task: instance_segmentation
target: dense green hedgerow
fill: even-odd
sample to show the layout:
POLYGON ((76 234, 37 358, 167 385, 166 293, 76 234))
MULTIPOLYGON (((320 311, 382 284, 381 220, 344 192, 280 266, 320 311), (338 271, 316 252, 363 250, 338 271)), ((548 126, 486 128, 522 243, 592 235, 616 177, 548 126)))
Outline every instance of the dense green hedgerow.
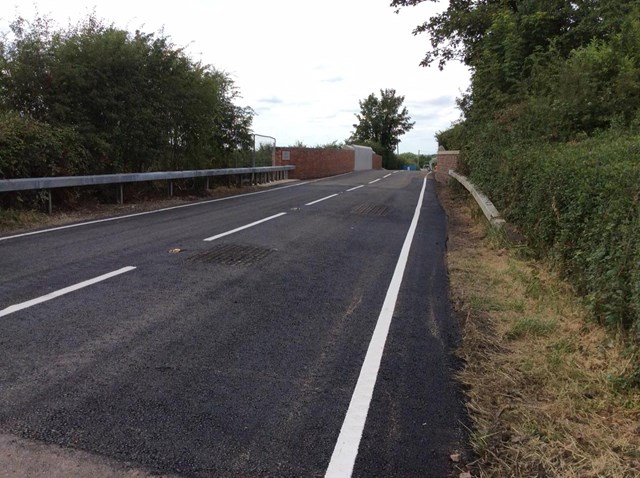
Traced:
POLYGON ((55 127, 21 115, 13 112, 0 113, 0 178, 16 178, 34 176, 38 177, 76 175, 86 173, 88 162, 88 155, 81 143, 79 135, 73 128, 61 126, 55 127))
POLYGON ((484 155, 477 149, 466 157, 467 166, 471 168, 473 180, 498 204, 510 221, 519 225, 528 238, 531 246, 539 255, 549 257, 558 268, 587 298, 595 317, 609 326, 631 330, 640 338, 640 135, 608 132, 579 142, 560 144, 533 144, 514 146, 496 144, 483 148, 484 155))
POLYGON ((250 132, 253 110, 235 105, 239 92, 229 74, 190 59, 182 48, 178 48, 163 34, 131 33, 90 16, 75 26, 56 28, 47 18, 37 18, 31 21, 19 18, 10 23, 9 30, 0 36, 0 179, 68 174, 97 174, 223 167, 233 162, 240 153, 249 154, 253 141, 250 132))

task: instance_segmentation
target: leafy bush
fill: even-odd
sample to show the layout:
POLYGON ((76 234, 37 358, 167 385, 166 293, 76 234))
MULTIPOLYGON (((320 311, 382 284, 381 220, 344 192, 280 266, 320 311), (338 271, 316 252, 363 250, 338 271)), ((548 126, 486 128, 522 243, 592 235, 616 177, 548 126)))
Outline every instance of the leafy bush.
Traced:
POLYGON ((251 127, 253 110, 235 105, 238 93, 231 78, 225 73, 193 61, 161 34, 130 33, 90 17, 76 26, 55 30, 47 19, 38 18, 31 22, 19 18, 11 24, 11 32, 0 39, 0 110, 14 125, 6 124, 5 141, 0 148, 0 158, 24 154, 30 147, 37 156, 19 165, 3 166, 3 174, 22 177, 81 173, 98 174, 215 167, 225 163, 235 151, 252 149, 251 127), (64 138, 72 140, 72 149, 78 145, 86 154, 82 167, 74 163, 74 153, 69 160, 57 146, 64 138), (20 129, 18 136, 30 135, 31 146, 14 144, 9 139, 14 128, 20 129))
POLYGON ((71 127, 56 127, 9 112, 0 114, 0 179, 8 179, 32 176, 36 177, 86 174, 88 164, 88 154, 82 145, 80 135, 71 127))
POLYGON ((509 146, 504 143, 484 148, 484 154, 469 154, 465 158, 472 171, 472 178, 498 205, 509 219, 520 226, 529 239, 531 247, 541 256, 549 257, 563 274, 586 296, 594 316, 611 327, 634 330, 640 340, 640 135, 607 132, 579 142, 559 144, 509 146))

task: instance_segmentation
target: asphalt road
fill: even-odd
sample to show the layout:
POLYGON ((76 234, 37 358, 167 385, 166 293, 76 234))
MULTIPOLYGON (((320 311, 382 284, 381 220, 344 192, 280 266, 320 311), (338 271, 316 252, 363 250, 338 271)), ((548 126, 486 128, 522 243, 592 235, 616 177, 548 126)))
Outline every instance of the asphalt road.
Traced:
POLYGON ((193 476, 324 476, 331 465, 334 476, 446 477, 452 472, 450 453, 464 450, 464 417, 461 392, 452 379, 452 352, 460 332, 450 316, 445 263, 446 218, 435 194, 434 182, 421 173, 370 171, 310 182, 295 183, 254 194, 18 237, 0 237, 0 432, 106 456, 153 472, 193 476), (362 364, 377 352, 369 345, 385 313, 390 321, 378 368, 362 364), (352 398, 361 383, 375 384, 369 399, 352 398), (337 459, 345 443, 358 453, 337 459), (405 250, 406 269, 397 265, 405 250), (362 430, 347 424, 362 419, 362 430))

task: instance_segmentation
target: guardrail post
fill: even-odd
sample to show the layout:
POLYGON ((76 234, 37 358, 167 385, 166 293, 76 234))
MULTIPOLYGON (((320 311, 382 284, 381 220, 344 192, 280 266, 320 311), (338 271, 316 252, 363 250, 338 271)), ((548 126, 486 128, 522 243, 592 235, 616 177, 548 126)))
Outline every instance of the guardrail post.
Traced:
POLYGON ((206 180, 206 184, 205 188, 207 192, 210 188, 209 186, 210 186, 209 182, 209 178, 207 175, 206 180))
POLYGON ((123 183, 119 184, 119 189, 117 202, 122 205, 124 203, 123 194, 123 183))
POLYGON ((47 190, 48 196, 48 212, 51 216, 52 212, 52 195, 51 190, 47 190))
POLYGON ((169 180, 169 197, 173 197, 173 181, 171 180, 169 180))

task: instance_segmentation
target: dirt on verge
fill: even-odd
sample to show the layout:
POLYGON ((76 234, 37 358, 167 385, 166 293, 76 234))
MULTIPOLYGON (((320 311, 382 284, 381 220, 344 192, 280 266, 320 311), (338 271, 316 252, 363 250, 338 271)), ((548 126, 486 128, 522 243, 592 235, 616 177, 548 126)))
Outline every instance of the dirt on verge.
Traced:
POLYGON ((100 456, 85 452, 27 440, 4 434, 0 434, 0 477, 5 478, 142 478, 150 477, 163 478, 170 478, 170 476, 153 474, 134 467, 127 463, 120 463, 100 456))

